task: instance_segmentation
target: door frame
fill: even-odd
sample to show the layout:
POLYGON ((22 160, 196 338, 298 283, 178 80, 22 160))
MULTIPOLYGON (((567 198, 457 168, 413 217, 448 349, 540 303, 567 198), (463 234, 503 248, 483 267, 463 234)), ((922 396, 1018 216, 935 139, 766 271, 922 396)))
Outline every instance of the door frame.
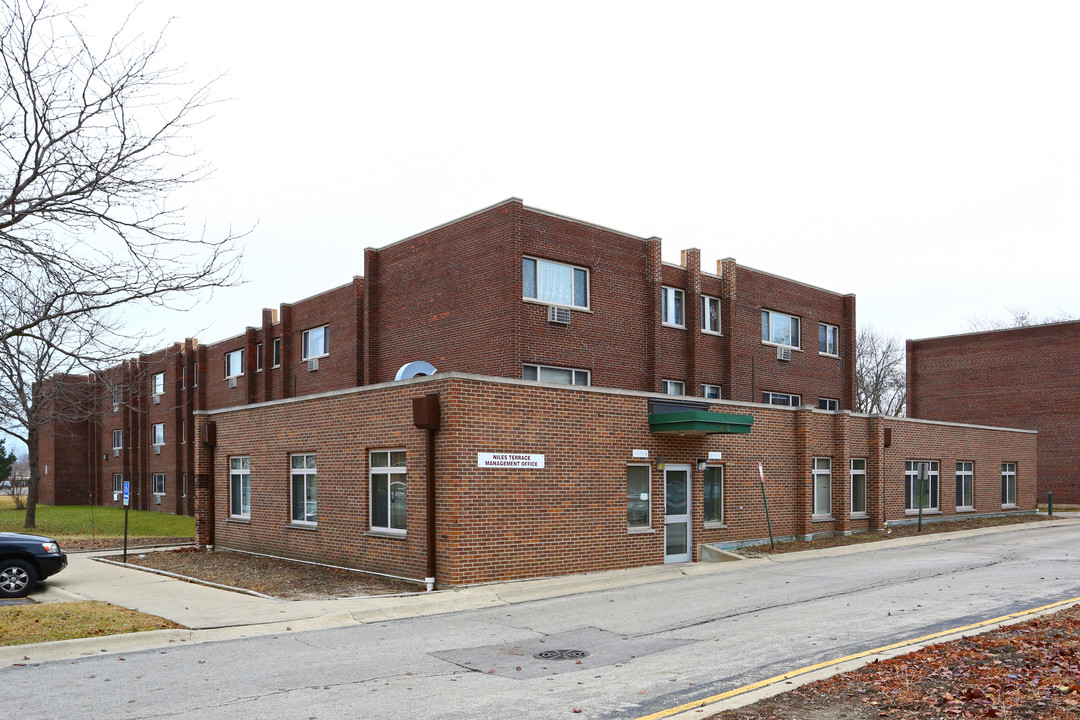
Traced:
POLYGON ((664 490, 663 500, 664 516, 664 563, 668 564, 693 561, 692 528, 692 499, 693 469, 690 464, 666 464, 663 472, 664 490), (686 514, 668 515, 667 510, 668 475, 669 471, 680 471, 685 472, 686 484, 686 514), (667 551, 667 541, 668 525, 684 523, 686 528, 686 553, 669 555, 667 551))

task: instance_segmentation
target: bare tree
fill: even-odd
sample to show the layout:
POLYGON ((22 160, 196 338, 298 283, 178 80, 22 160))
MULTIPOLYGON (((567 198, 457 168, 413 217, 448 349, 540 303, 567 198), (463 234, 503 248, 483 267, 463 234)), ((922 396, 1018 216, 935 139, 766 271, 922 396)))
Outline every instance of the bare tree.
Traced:
POLYGON ((973 316, 968 320, 969 331, 978 332, 1071 321, 1077 319, 1077 317, 1061 309, 1055 312, 1038 316, 1025 307, 1005 307, 1010 316, 1005 318, 985 316, 973 316))
POLYGON ((170 305, 182 301, 190 293, 237 282, 239 253, 234 234, 218 239, 189 235, 181 221, 184 209, 167 202, 174 191, 205 178, 207 171, 191 150, 191 130, 204 119, 212 102, 208 85, 192 87, 183 80, 183 69, 161 62, 162 37, 131 36, 126 25, 100 43, 80 32, 74 14, 55 9, 44 0, 0 0, 0 60, 5 74, 0 78, 0 268, 0 340, 36 334, 40 324, 59 317, 90 315, 131 303, 170 305))
POLYGON ((902 341, 894 336, 886 336, 870 326, 859 331, 857 339, 856 364, 856 411, 864 413, 878 413, 893 416, 902 416, 906 409, 906 352, 902 341))

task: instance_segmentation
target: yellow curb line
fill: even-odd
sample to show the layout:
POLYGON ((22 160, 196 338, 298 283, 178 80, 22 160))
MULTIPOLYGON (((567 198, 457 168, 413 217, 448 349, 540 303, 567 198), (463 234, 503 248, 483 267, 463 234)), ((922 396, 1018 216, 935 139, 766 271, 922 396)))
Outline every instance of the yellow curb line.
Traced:
POLYGON ((899 642, 809 666, 709 697, 637 718, 637 720, 659 720, 676 714, 708 705, 827 667, 912 645, 927 642, 934 639, 979 628, 1038 613, 1065 605, 1080 602, 1080 596, 980 622, 955 628, 924 636, 899 642))

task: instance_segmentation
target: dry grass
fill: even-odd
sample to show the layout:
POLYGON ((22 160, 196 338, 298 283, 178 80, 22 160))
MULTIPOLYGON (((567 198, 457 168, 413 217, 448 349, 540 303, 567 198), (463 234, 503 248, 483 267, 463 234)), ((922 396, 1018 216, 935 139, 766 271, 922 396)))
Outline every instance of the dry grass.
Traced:
POLYGON ((0 608, 0 646, 7 646, 164 629, 172 629, 184 627, 168 620, 98 601, 16 605, 0 608))

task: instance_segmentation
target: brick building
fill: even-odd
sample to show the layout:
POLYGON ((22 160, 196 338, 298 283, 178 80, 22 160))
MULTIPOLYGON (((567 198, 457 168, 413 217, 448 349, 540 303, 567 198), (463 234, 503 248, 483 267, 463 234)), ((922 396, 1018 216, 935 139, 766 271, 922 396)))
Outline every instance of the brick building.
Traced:
POLYGON ((58 425, 42 434, 42 500, 119 503, 118 484, 131 479, 134 507, 196 514, 200 542, 416 577, 435 569, 442 585, 697 558, 701 544, 731 545, 763 538, 763 509, 753 500, 758 462, 775 478, 774 519, 782 536, 874 529, 923 509, 931 515, 1026 510, 1034 506, 1034 434, 854 415, 855 299, 722 260, 714 273, 702 271, 698 250, 685 250, 680 265, 661 262, 661 243, 537 210, 512 199, 390 245, 365 251, 365 276, 306 299, 262 311, 260 323, 231 338, 207 346, 191 339, 83 379, 99 410, 90 421, 58 425), (977 464, 970 505, 955 506, 939 483, 955 464, 977 464), (1006 477, 1014 491, 1009 503, 992 502, 985 482, 993 466, 1024 468, 1006 477), (437 431, 413 420, 412 401, 438 394, 442 420, 437 431), (398 380, 399 370, 421 360, 437 368, 435 376, 398 380), (914 469, 924 460, 933 471, 924 493, 914 491, 914 469), (544 465, 534 469, 499 466, 511 455, 544 465))
POLYGON ((1075 321, 907 341, 908 413, 913 417, 949 421, 965 421, 1038 430, 1038 498, 1044 502, 1051 491, 1056 502, 1080 503, 1080 322, 1075 321))

